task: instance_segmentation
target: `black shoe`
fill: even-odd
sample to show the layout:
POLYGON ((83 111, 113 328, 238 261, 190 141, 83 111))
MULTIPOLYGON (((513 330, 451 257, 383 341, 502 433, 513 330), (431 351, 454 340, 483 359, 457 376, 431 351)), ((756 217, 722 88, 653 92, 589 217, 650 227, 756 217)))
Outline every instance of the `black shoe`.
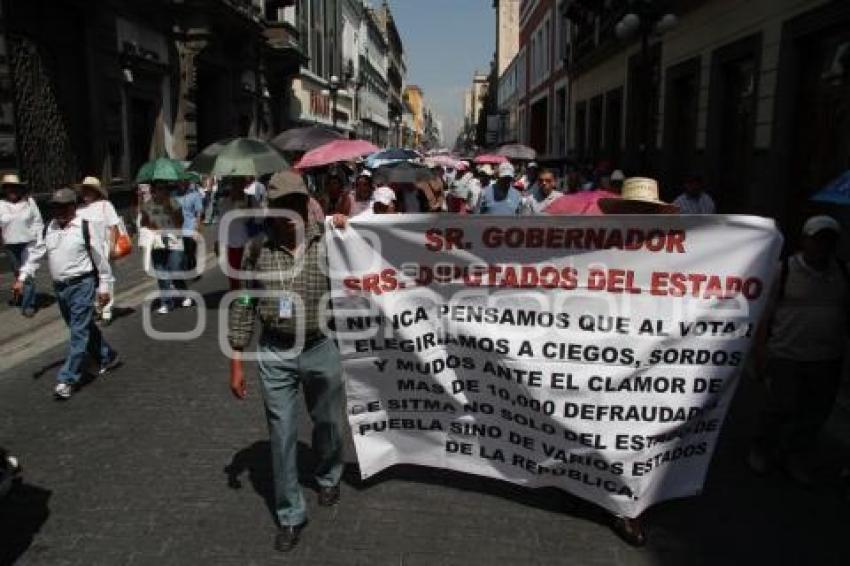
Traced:
POLYGON ((321 506, 328 507, 333 506, 338 504, 340 499, 340 489, 339 484, 331 487, 320 487, 318 497, 318 504, 321 506))
POLYGON ((298 525, 289 525, 280 527, 275 538, 275 549, 281 552, 288 552, 295 548, 299 540, 301 532, 306 525, 306 521, 298 525))

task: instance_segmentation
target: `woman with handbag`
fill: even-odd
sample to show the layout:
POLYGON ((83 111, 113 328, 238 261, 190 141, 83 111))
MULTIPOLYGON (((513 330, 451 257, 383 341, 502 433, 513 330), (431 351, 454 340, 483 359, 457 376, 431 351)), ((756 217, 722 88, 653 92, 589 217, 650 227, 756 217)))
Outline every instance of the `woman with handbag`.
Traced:
MULTIPOLYGON (((28 249, 42 235, 43 225, 41 214, 34 200, 26 194, 26 187, 15 174, 5 174, 0 181, 3 191, 0 203, 0 233, 2 233, 2 241, 9 254, 16 279, 18 270, 25 263, 28 249)), ((35 282, 30 278, 24 286, 22 295, 13 297, 12 304, 16 305, 19 298, 23 316, 29 318, 35 315, 37 304, 37 298, 35 282)))
MULTIPOLYGON (((188 289, 184 276, 184 252, 182 232, 183 216, 181 205, 171 196, 171 186, 156 181, 152 187, 152 199, 141 205, 140 209, 142 226, 152 231, 150 246, 153 266, 156 271, 157 282, 161 292, 157 314, 167 315, 175 306, 173 291, 182 291, 188 289)), ((191 307, 194 303, 190 297, 184 297, 181 307, 191 307)))
MULTIPOLYGON (((77 215, 81 218, 90 222, 94 228, 98 230, 101 235, 100 244, 103 255, 113 260, 127 255, 131 248, 129 244, 129 237, 116 210, 108 198, 108 193, 97 177, 88 176, 76 187, 80 194, 82 202, 77 209, 77 215)), ((110 299, 109 303, 101 307, 96 305, 95 313, 105 325, 109 325, 113 318, 115 276, 114 268, 109 291, 110 299)))

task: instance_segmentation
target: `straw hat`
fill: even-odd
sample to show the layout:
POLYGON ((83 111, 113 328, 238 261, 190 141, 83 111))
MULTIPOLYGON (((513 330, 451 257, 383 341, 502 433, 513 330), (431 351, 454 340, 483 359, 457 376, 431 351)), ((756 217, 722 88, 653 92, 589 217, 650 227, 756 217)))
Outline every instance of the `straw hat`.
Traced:
POLYGON ((75 189, 81 190, 85 188, 90 188, 95 190, 104 198, 109 198, 106 189, 102 186, 101 182, 97 177, 91 176, 86 176, 81 183, 75 185, 75 189))
POLYGON ((8 173, 3 175, 0 179, 0 185, 13 185, 22 186, 26 184, 20 181, 19 175, 12 173, 8 173))
POLYGON ((679 210, 678 206, 660 200, 658 184, 656 180, 649 178, 635 177, 624 180, 620 198, 603 198, 598 201, 599 208, 606 214, 633 214, 637 213, 650 214, 677 214, 679 210))

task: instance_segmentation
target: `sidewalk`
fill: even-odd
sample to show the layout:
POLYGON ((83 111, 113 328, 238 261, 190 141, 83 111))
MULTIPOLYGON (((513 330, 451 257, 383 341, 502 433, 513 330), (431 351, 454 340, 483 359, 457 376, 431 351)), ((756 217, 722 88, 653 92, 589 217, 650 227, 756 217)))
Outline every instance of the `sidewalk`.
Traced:
MULTIPOLYGON (((124 364, 114 375, 93 382, 68 403, 56 403, 50 396, 56 364, 65 352, 61 345, 0 375, 0 442, 22 457, 26 486, 0 507, 0 565, 10 556, 20 556, 20 564, 71 565, 263 565, 267 564, 432 566, 437 565, 585 565, 652 566, 764 564, 815 564, 825 566, 850 564, 850 548, 843 542, 850 527, 850 505, 838 498, 836 486, 827 480, 812 490, 799 489, 779 475, 757 479, 743 463, 759 397, 755 382, 742 382, 701 497, 663 503, 645 514, 650 543, 645 549, 631 549, 609 531, 606 514, 557 490, 529 490, 501 482, 425 468, 399 466, 365 482, 360 481, 349 434, 346 430, 346 469, 341 505, 331 509, 318 508, 314 491, 306 490, 311 521, 296 551, 285 557, 272 550, 275 528, 269 507, 272 495, 268 439, 254 367, 249 368, 249 399, 234 401, 227 388, 228 364, 218 349, 217 303, 227 282, 215 271, 191 287, 205 295, 208 325, 202 337, 193 342, 153 341, 142 332, 140 312, 121 319, 106 330, 106 336, 121 353, 124 364)), ((159 330, 175 332, 194 326, 197 309, 182 309, 154 320, 159 330)), ((300 433, 303 479, 309 485, 310 429, 302 408, 300 433)))

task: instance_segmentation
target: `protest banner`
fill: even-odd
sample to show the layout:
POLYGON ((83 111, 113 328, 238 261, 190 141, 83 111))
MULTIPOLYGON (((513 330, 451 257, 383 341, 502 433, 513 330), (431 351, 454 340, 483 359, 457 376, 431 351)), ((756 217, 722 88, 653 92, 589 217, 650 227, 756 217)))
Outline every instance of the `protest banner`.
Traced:
POLYGON ((506 480, 528 486, 556 486, 618 514, 634 517, 656 502, 700 492, 715 445, 766 301, 782 240, 771 220, 738 216, 481 217, 395 215, 352 221, 346 230, 329 230, 328 245, 335 319, 346 381, 348 416, 363 477, 400 463, 438 467, 506 480))

